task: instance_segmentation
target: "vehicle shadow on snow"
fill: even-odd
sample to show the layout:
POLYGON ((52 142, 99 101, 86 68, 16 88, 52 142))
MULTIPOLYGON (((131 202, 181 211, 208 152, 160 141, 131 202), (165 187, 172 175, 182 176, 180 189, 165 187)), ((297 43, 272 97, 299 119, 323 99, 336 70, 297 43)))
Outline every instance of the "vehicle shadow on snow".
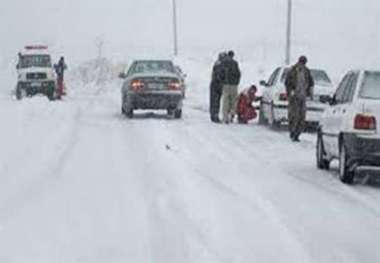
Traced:
POLYGON ((171 116, 166 113, 149 112, 145 112, 143 113, 134 113, 133 118, 130 118, 130 119, 123 115, 122 116, 123 119, 132 120, 144 120, 148 119, 165 120, 177 120, 179 119, 175 119, 174 116, 171 116))
MULTIPOLYGON (((372 173, 367 173, 361 172, 363 173, 356 173, 355 175, 355 179, 353 185, 364 186, 370 187, 373 188, 380 189, 380 174, 372 173)), ((339 168, 337 167, 333 167, 335 168, 331 168, 331 173, 334 177, 339 178, 339 168)))

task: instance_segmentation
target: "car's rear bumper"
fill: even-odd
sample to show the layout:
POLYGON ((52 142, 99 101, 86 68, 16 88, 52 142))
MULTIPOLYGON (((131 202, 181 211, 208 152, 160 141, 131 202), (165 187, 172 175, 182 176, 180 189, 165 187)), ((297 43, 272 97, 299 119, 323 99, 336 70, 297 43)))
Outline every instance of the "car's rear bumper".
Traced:
POLYGON ((138 92, 128 93, 126 102, 128 107, 135 109, 163 109, 178 108, 182 107, 183 93, 180 91, 176 92, 138 92))
POLYGON ((380 166, 380 138, 375 138, 371 136, 368 136, 350 133, 344 135, 344 140, 348 155, 349 155, 349 164, 352 168, 356 168, 364 170, 371 170, 371 167, 373 167, 373 170, 378 170, 380 166))
MULTIPOLYGON (((322 117, 325 107, 324 105, 316 105, 312 104, 314 105, 307 105, 306 120, 307 121, 305 122, 318 124, 320 121, 322 117)), ((276 120, 282 122, 287 122, 288 120, 288 104, 282 103, 280 104, 275 104, 274 107, 274 112, 276 120)))

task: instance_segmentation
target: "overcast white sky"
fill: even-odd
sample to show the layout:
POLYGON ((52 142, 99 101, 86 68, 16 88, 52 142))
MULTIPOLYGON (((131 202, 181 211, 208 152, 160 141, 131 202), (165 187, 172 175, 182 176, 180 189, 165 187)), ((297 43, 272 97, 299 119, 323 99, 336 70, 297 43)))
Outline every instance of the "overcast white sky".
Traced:
MULTIPOLYGON (((172 45, 171 10, 171 0, 2 0, 0 12, 0 33, 2 37, 0 54, 4 57, 14 56, 19 49, 26 44, 40 42, 49 44, 59 53, 64 53, 73 61, 85 60, 96 55, 94 40, 100 35, 105 41, 105 54, 113 56, 141 52, 141 50, 158 52, 170 54, 172 45)), ((283 45, 285 33, 285 14, 286 0, 178 0, 179 39, 181 51, 188 53, 195 50, 211 53, 224 48, 233 48, 246 55, 261 53, 263 59, 271 59, 280 62, 283 58, 283 45)), ((294 0, 294 7, 294 57, 301 53, 307 54, 319 62, 326 61, 330 56, 333 60, 342 59, 342 65, 355 62, 359 65, 379 65, 380 53, 379 28, 380 0, 294 0)))

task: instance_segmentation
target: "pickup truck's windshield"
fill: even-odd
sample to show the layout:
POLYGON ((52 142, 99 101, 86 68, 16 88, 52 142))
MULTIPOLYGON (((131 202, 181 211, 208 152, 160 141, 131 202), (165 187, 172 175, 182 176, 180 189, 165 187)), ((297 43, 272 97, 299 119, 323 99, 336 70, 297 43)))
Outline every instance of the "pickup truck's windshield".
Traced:
POLYGON ((49 55, 24 55, 20 57, 18 67, 21 68, 40 67, 52 67, 51 59, 49 55))
POLYGON ((363 82, 360 91, 360 97, 364 98, 373 99, 380 99, 380 72, 366 72, 364 76, 363 82))

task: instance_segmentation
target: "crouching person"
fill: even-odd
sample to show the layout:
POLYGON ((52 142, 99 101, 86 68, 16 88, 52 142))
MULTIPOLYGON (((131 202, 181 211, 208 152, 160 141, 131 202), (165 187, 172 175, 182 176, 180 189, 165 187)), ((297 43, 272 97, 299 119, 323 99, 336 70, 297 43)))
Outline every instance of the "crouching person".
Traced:
POLYGON ((257 101, 256 92, 257 94, 257 88, 254 84, 249 88, 244 90, 240 93, 238 97, 237 108, 238 122, 242 124, 246 124, 251 120, 253 120, 257 118, 257 113, 255 107, 251 104, 256 101, 257 101))

